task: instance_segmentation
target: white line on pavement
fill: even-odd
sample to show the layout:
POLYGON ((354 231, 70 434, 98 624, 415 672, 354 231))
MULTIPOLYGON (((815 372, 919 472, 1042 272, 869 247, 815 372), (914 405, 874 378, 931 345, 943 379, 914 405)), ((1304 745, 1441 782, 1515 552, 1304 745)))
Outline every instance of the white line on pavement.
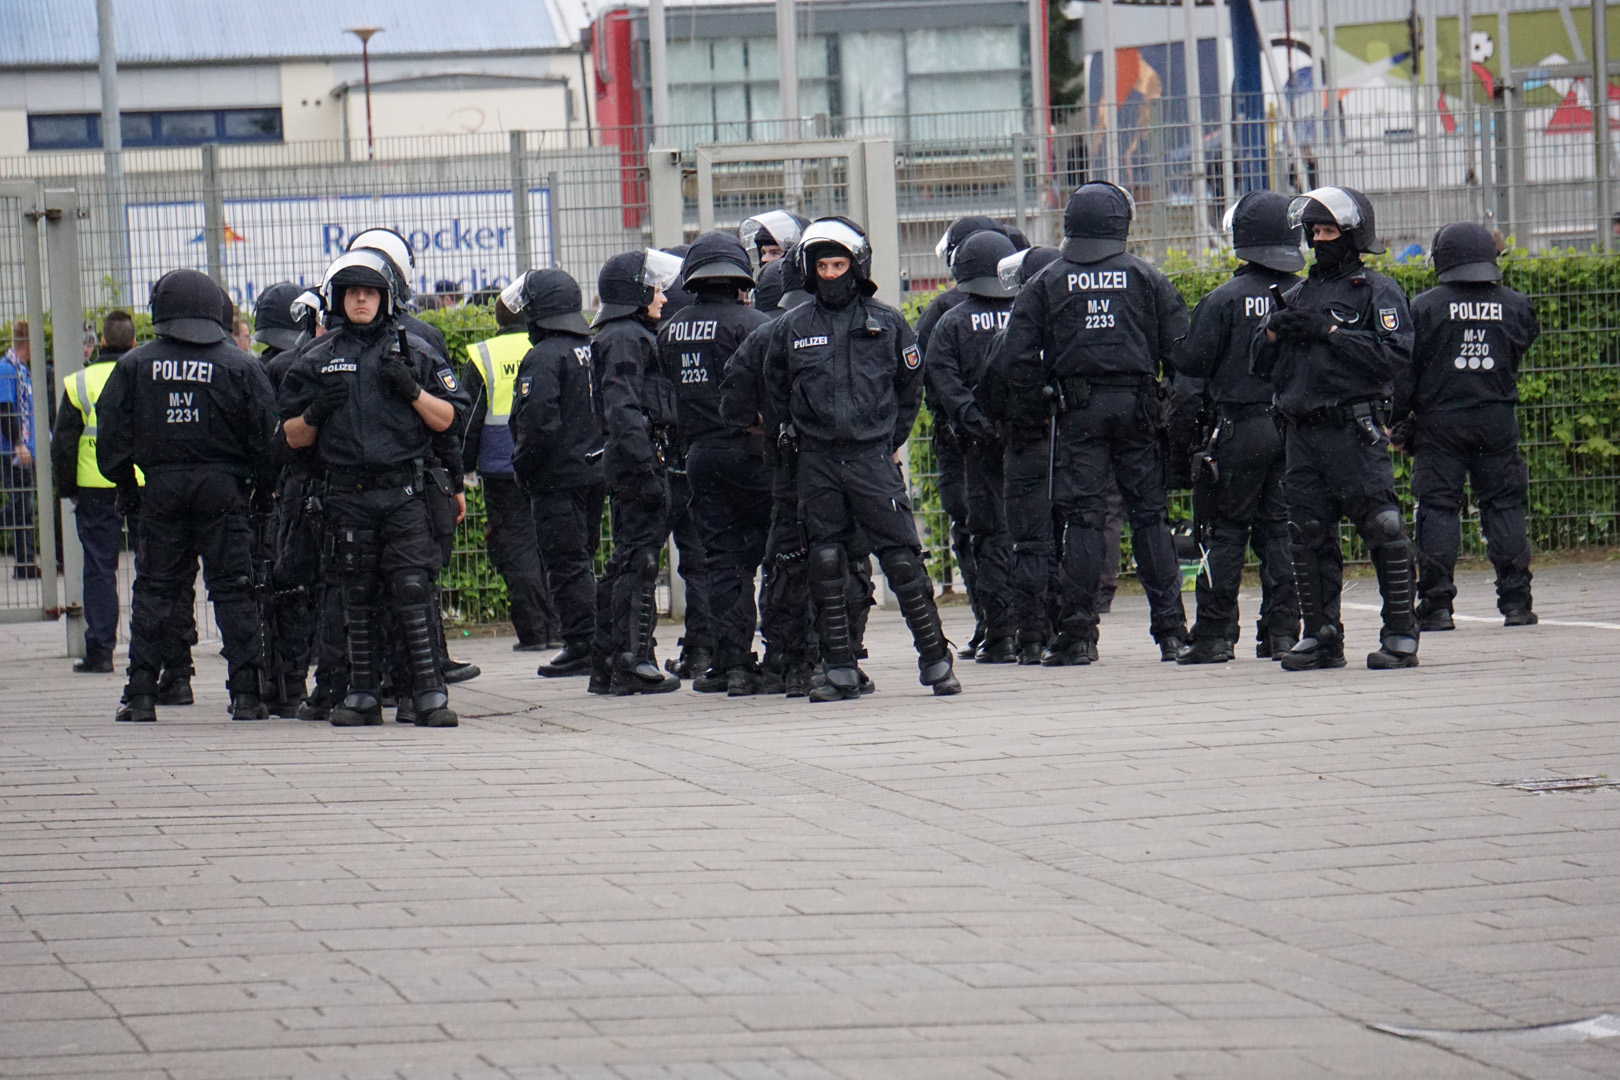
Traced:
MULTIPOLYGON (((1620 631, 1620 624, 1589 621, 1559 620, 1540 618, 1538 625, 1547 626, 1601 629, 1620 631)), ((1457 621, 1461 621, 1500 624, 1500 617, 1491 618, 1456 614, 1452 617, 1457 621)), ((1376 612, 1382 610, 1380 605, 1341 603, 1341 607, 1350 609, 1376 612)))

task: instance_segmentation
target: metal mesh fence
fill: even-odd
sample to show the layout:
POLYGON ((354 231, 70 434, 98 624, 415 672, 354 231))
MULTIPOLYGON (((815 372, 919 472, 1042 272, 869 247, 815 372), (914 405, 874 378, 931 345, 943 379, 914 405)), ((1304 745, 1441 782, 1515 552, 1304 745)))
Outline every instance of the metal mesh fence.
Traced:
MULTIPOLYGON (((312 283, 354 231, 383 224, 406 235, 418 257, 412 280, 424 308, 486 298, 521 267, 559 265, 580 281, 591 304, 597 268, 612 254, 652 242, 647 143, 675 148, 681 157, 683 230, 688 239, 700 229, 697 150, 701 145, 877 135, 893 138, 902 295, 885 298, 912 307, 949 281, 933 247, 951 220, 977 212, 1019 224, 1035 244, 1058 240, 1067 193, 1084 180, 1110 178, 1130 189, 1139 206, 1132 244, 1174 275, 1222 256, 1222 210, 1253 185, 1289 191, 1336 182, 1364 189, 1377 209, 1380 233, 1396 258, 1416 259, 1438 225, 1451 220, 1486 220, 1533 257, 1592 247, 1608 224, 1598 219, 1592 130, 1561 105, 1520 97, 1444 107, 1401 89, 1359 92, 1354 116, 1307 92, 1257 104, 1249 98, 1161 99, 1117 108, 1057 110, 1049 134, 1036 135, 1025 111, 670 127, 651 138, 642 128, 378 140, 375 160, 355 160, 352 143, 295 143, 126 152, 122 218, 98 154, 69 154, 0 159, 0 177, 27 177, 81 192, 80 267, 85 304, 103 311, 116 300, 142 308, 155 277, 180 265, 211 271, 246 310, 264 287, 280 279, 312 283)), ((1514 280, 1552 314, 1527 376, 1523 423, 1532 472, 1531 512, 1538 545, 1559 547, 1615 540, 1616 289, 1612 263, 1533 258, 1517 261, 1514 280)), ((720 228, 783 205, 811 215, 849 212, 851 165, 842 159, 768 160, 713 165, 709 213, 720 228)), ((504 587, 483 558, 481 505, 475 496, 446 580, 447 610, 468 623, 495 621, 504 614, 504 587)), ((911 463, 926 542, 947 580, 954 575, 928 431, 919 428, 911 463)), ((21 310, 16 209, 0 203, 0 294, 7 323, 21 310)), ((475 304, 435 312, 458 346, 494 332, 489 309, 475 304)), ((28 589, 0 562, 3 589, 28 589)), ((0 536, 0 560, 16 545, 15 530, 0 536)))

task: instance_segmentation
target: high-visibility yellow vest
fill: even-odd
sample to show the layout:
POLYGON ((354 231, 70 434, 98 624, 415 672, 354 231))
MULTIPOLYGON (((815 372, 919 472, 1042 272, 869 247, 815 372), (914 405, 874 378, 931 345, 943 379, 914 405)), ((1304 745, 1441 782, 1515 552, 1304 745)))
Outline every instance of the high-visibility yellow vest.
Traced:
POLYGON ((96 411, 96 403, 115 366, 114 361, 104 361, 89 365, 68 378, 65 389, 71 405, 79 411, 83 418, 83 431, 79 440, 77 462, 77 485, 82 488, 111 488, 116 486, 99 471, 96 450, 98 429, 96 411))
POLYGON ((514 331, 468 346, 468 356, 482 377, 487 397, 487 411, 477 470, 484 474, 506 474, 514 471, 511 460, 512 446, 508 425, 513 402, 518 370, 531 345, 526 332, 514 331))

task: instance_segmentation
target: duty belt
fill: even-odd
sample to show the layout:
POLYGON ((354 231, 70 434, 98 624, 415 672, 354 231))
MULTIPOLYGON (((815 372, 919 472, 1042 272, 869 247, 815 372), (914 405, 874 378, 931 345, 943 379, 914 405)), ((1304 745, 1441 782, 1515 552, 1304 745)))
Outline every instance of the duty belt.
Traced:
POLYGON ((328 470, 325 475, 325 481, 329 492, 360 492, 413 486, 420 491, 421 467, 413 464, 381 470, 328 470))

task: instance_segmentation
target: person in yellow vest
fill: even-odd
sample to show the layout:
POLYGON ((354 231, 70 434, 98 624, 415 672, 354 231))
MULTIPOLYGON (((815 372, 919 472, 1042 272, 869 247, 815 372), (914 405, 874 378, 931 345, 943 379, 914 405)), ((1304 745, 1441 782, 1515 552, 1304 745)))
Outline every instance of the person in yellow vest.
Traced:
POLYGON ((115 360, 134 346, 134 322, 126 311, 111 311, 104 319, 100 358, 66 379, 63 400, 58 409, 51 445, 53 471, 60 496, 74 500, 76 528, 83 551, 83 597, 86 655, 72 665, 75 673, 112 673, 119 613, 116 574, 123 537, 123 519, 117 507, 115 485, 100 473, 96 460, 97 428, 95 404, 114 366, 115 360))
POLYGON ((530 498, 517 479, 512 459, 513 444, 509 426, 518 369, 531 346, 523 316, 510 312, 498 299, 495 303, 498 335, 469 346, 464 382, 474 402, 463 447, 463 461, 468 472, 477 471, 484 493, 487 522, 486 540, 490 560, 507 585, 511 618, 518 639, 514 651, 533 652, 556 646, 558 615, 546 581, 544 564, 536 546, 530 498))

